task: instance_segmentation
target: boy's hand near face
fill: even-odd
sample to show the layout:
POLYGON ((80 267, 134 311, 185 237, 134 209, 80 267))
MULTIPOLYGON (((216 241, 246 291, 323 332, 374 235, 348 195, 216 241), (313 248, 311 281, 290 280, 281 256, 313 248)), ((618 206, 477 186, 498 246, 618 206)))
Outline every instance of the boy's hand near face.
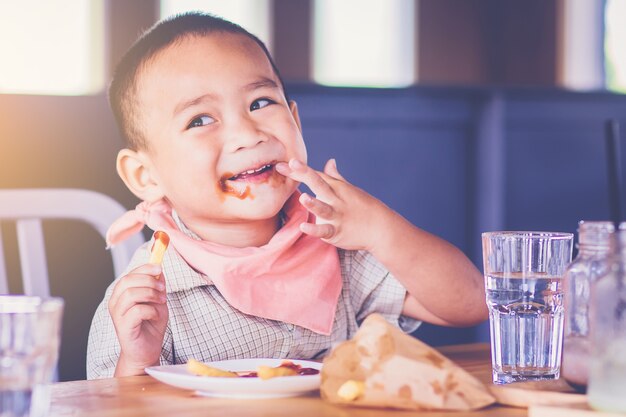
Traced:
POLYGON ((375 241, 375 237, 372 233, 373 222, 391 209, 369 194, 347 182, 339 173, 334 159, 328 160, 323 172, 315 171, 303 163, 295 159, 287 163, 279 163, 276 167, 278 172, 292 179, 305 184, 316 194, 315 198, 303 192, 300 197, 300 203, 316 216, 316 224, 307 223, 301 224, 301 230, 306 234, 317 237, 339 248, 350 250, 363 250, 372 251, 375 241))
POLYGON ((321 173, 296 160, 277 164, 275 169, 281 174, 307 185, 316 196, 312 197, 303 193, 299 200, 316 218, 316 224, 305 223, 300 226, 302 231, 343 249, 358 250, 367 250, 393 274, 407 289, 408 294, 404 304, 403 314, 435 324, 461 326, 476 324, 487 318, 483 278, 479 271, 459 249, 444 240, 416 227, 376 198, 349 183, 339 174, 335 161, 330 159, 321 173))
POLYGON ((163 341, 168 319, 165 285, 160 265, 146 264, 135 269, 118 281, 113 290, 108 306, 120 345, 121 350, 114 376, 143 375, 145 367, 158 365, 163 341))

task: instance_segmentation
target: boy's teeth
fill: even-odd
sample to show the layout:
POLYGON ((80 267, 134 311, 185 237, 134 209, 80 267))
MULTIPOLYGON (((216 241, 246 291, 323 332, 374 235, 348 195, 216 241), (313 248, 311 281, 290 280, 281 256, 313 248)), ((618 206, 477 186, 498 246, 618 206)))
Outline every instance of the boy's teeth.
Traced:
POLYGON ((265 165, 255 170, 251 170, 245 171, 245 174, 249 174, 250 175, 261 171, 269 167, 269 165, 265 165))
POLYGON ((231 179, 235 179, 241 176, 246 175, 252 175, 256 173, 260 172, 267 169, 271 167, 271 164, 267 164, 255 170, 249 170, 242 172, 239 174, 233 177, 231 177, 231 179))

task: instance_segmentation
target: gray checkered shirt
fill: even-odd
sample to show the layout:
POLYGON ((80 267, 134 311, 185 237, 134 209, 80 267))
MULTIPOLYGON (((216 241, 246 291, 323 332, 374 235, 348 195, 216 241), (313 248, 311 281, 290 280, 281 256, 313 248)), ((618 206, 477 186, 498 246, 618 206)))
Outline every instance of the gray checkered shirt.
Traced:
MULTIPOLYGON (((368 252, 339 250, 343 287, 339 297, 331 335, 322 335, 296 325, 244 314, 228 304, 214 285, 201 274, 193 269, 170 247, 166 252, 162 265, 166 283, 169 317, 162 348, 160 361, 162 365, 186 363, 190 357, 205 362, 243 358, 271 358, 320 359, 336 344, 352 337, 360 324, 369 314, 376 312, 407 332, 412 332, 419 326, 420 322, 401 315, 406 289, 368 252)), ((120 354, 120 347, 107 306, 115 281, 109 287, 93 318, 89 336, 87 358, 87 379, 112 377, 120 354)), ((137 250, 127 270, 131 270, 147 262, 151 245, 149 241, 137 250)))

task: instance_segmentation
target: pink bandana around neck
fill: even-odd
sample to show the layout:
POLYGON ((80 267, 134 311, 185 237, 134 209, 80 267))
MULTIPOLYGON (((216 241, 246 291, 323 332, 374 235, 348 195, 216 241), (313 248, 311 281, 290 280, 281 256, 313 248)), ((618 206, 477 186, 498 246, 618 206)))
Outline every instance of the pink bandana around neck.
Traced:
POLYGON ((151 204, 143 202, 114 222, 107 232, 107 244, 111 246, 140 231, 145 224, 153 230, 163 230, 170 236, 170 244, 192 268, 207 276, 231 305, 243 313, 297 325, 327 336, 331 331, 342 283, 338 253, 336 247, 300 232, 299 225, 304 222, 313 220, 313 216, 299 203, 297 190, 284 205, 285 223, 265 246, 257 247, 236 248, 195 239, 181 231, 174 220, 170 205, 164 200, 151 204))

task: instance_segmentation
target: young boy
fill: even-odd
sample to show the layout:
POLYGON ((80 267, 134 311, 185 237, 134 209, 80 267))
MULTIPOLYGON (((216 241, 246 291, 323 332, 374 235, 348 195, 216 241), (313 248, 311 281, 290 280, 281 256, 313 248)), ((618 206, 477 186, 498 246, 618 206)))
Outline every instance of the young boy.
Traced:
POLYGON ((139 39, 119 64, 110 88, 110 102, 129 147, 118 153, 117 170, 125 185, 144 202, 111 227, 111 244, 147 226, 167 232, 172 240, 161 266, 148 264, 150 242, 138 249, 126 273, 109 287, 96 313, 90 331, 87 364, 88 378, 143 374, 148 365, 184 363, 190 358, 207 361, 249 357, 322 358, 334 344, 351 337, 364 317, 376 311, 406 331, 413 331, 421 320, 441 325, 472 325, 487 318, 481 274, 460 251, 448 243, 417 228, 375 198, 350 184, 339 173, 335 161, 330 159, 322 173, 309 168, 296 103, 288 100, 279 73, 263 43, 237 25, 208 15, 188 13, 158 24, 139 39), (305 183, 316 196, 297 191, 298 183, 305 183))

